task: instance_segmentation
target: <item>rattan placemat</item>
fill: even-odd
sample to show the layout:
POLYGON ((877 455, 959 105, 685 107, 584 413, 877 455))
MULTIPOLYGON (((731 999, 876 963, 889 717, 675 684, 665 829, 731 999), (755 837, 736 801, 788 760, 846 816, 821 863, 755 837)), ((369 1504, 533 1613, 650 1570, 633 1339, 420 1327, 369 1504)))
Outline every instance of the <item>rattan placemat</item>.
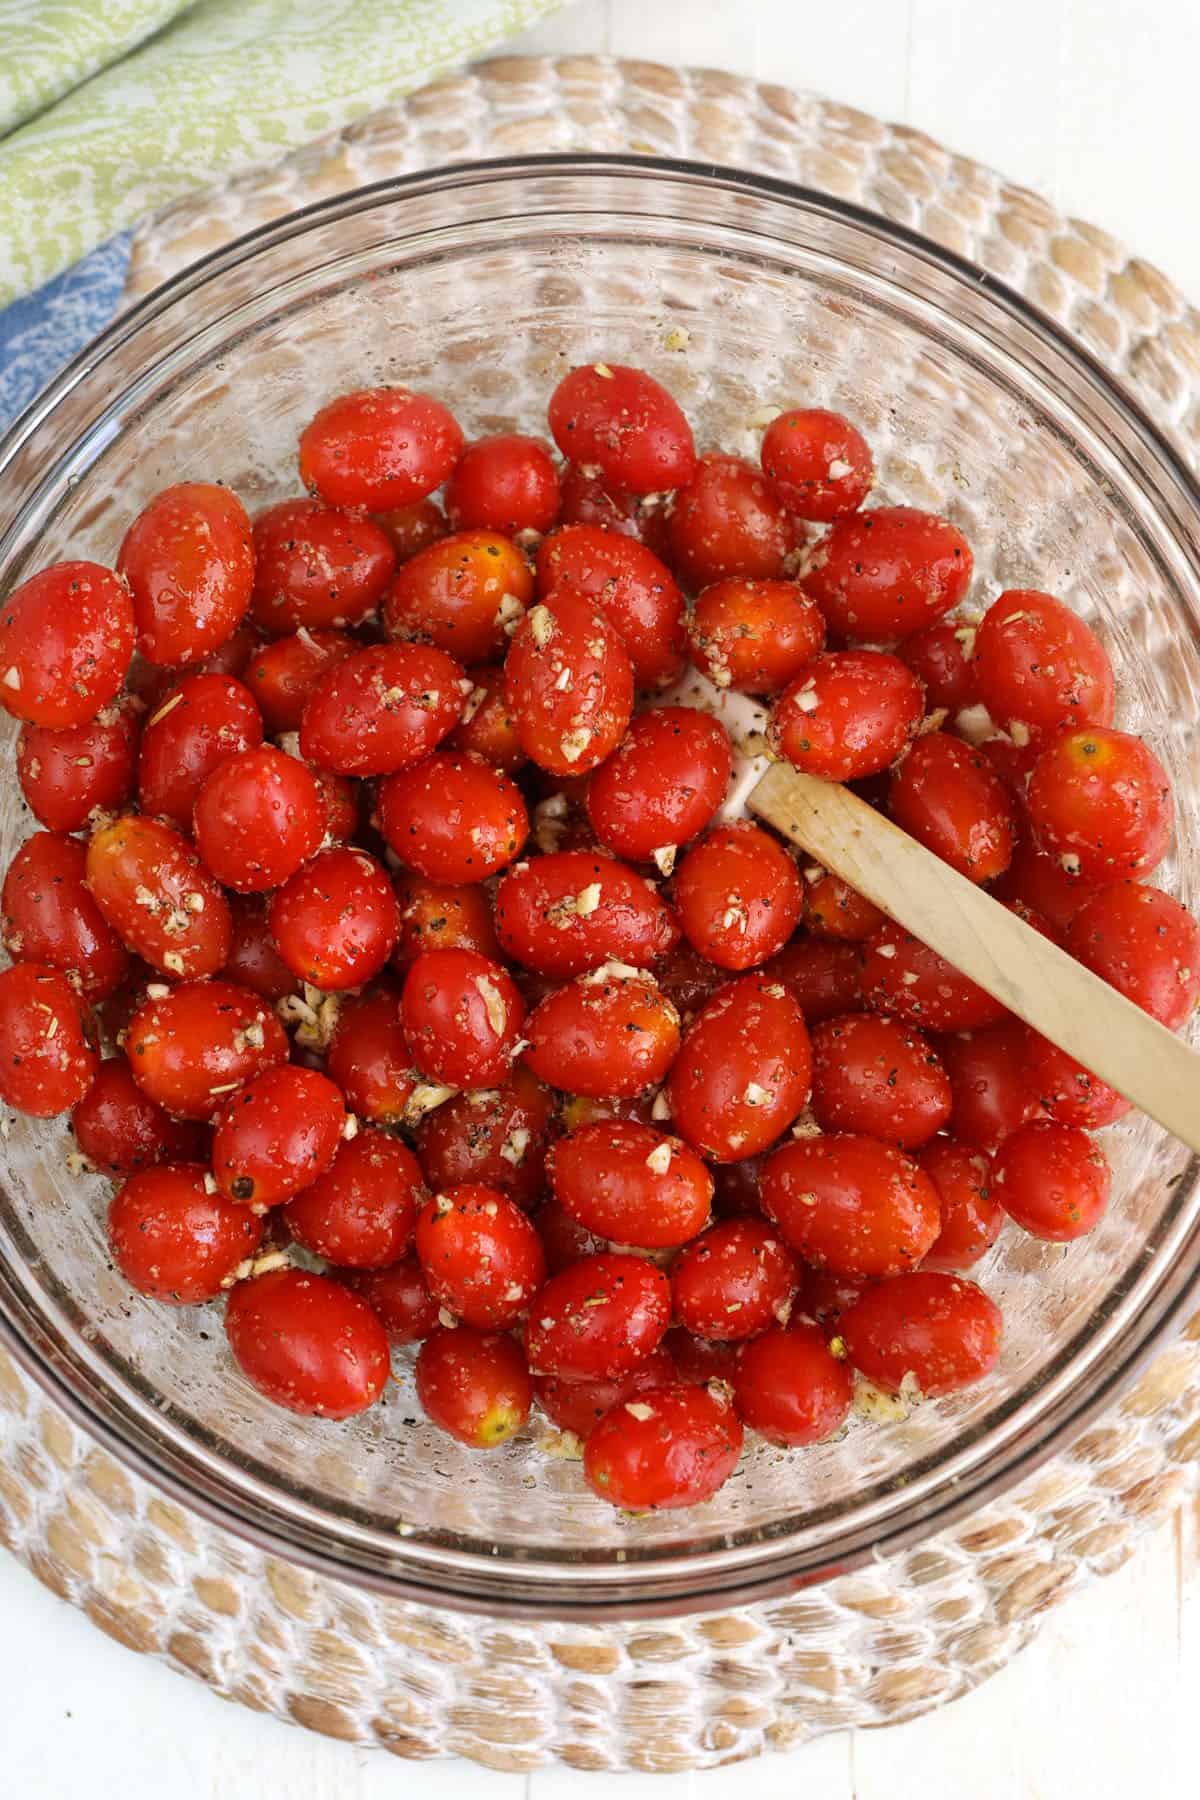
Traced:
MULTIPOLYGON (((416 1758, 454 1752, 505 1770, 531 1770, 557 1759, 580 1768, 672 1770, 711 1766, 844 1727, 899 1722, 963 1692, 1002 1665, 1069 1591, 1126 1560, 1140 1535, 1191 1491, 1200 1448, 1200 1317, 1114 1410, 1053 1464, 967 1522, 909 1552, 788 1598, 739 1611, 646 1625, 500 1624, 376 1597, 271 1559, 170 1503, 87 1440, 0 1352, 0 1538, 46 1584, 121 1642, 198 1676, 222 1694, 334 1736, 416 1758)), ((592 58, 502 59, 439 83, 270 169, 181 202, 139 232, 128 278, 133 298, 206 251, 298 206, 397 173, 487 156, 582 149, 669 154, 750 167, 852 199, 927 233, 1021 289, 1126 379, 1195 465, 1200 461, 1200 320, 1168 281, 1099 229, 1061 216, 1044 200, 920 135, 808 95, 719 73, 592 58)))

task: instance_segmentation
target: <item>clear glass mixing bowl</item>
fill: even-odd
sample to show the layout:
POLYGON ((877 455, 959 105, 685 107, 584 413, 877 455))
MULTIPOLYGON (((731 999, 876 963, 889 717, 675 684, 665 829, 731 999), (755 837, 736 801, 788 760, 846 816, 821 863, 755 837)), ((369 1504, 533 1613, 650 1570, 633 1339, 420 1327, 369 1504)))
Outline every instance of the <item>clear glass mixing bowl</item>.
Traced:
MULTIPOLYGON (((1148 733, 1169 766, 1179 799, 1180 841, 1163 881, 1196 906, 1200 588, 1197 489, 1166 443, 1094 362, 1025 304, 953 257, 872 215, 784 184, 664 162, 550 158, 464 168, 374 186, 262 230, 175 279, 112 327, 41 398, 0 449, 0 592, 37 566, 66 555, 113 559, 125 521, 159 486, 185 478, 222 479, 253 509, 296 490, 296 434, 322 401, 345 387, 400 380, 447 399, 470 434, 540 424, 548 391, 568 364, 600 357, 647 366, 680 397, 704 443, 754 451, 764 414, 805 401, 844 408, 874 441, 886 496, 948 511, 975 544, 978 599, 1005 585, 1039 585, 1064 595, 1098 626, 1120 669, 1123 723, 1148 733)), ((1195 1161, 1142 1118, 1110 1132, 1116 1200, 1098 1232, 1071 1248, 1041 1245, 1010 1230, 978 1273, 1006 1309, 1007 1341, 998 1369, 982 1386, 885 1427, 857 1419, 838 1441, 797 1455, 754 1444, 721 1494, 696 1511, 628 1519, 587 1495, 577 1465, 540 1448, 538 1424, 503 1454, 468 1454, 424 1424, 406 1377, 370 1415, 347 1425, 298 1420, 262 1402, 232 1368, 213 1309, 168 1310, 132 1294, 105 1258, 102 1181, 69 1174, 65 1127, 15 1119, 0 1147, 0 1336, 50 1394, 120 1458, 234 1532, 339 1577, 454 1606, 580 1616, 705 1608, 808 1582, 932 1530, 1055 1451, 1102 1404, 1186 1306, 1200 1255, 1195 1161)), ((5 864, 30 824, 10 773, 0 783, 0 850, 5 864)))

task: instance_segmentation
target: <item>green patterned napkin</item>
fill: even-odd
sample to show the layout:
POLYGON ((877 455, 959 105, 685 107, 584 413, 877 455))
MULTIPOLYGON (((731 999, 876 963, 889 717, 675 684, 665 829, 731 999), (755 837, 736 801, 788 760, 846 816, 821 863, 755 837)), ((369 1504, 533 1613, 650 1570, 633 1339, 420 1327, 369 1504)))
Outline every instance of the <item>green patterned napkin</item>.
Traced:
POLYGON ((272 162, 297 145, 345 124, 496 44, 555 7, 559 0, 202 0, 191 6, 176 0, 0 0, 0 306, 33 289, 100 242, 177 196, 220 176, 272 162))

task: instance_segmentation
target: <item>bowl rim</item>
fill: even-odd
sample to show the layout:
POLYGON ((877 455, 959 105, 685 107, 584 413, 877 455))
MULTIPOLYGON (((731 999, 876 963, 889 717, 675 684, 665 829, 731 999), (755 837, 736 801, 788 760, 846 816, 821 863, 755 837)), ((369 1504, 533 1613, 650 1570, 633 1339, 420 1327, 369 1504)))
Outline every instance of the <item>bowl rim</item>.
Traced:
MULTIPOLYGON (((1133 1314, 1103 1380, 1081 1398, 1066 1391, 1065 1373, 1078 1377, 1076 1352, 1052 1366, 1060 1393, 1036 1425, 1012 1432, 964 1483, 951 1479, 877 1531, 867 1523, 838 1548, 836 1563, 797 1547, 795 1530, 698 1555, 683 1548, 589 1568, 585 1592, 562 1566, 540 1573, 537 1563, 500 1559, 400 1538, 386 1559, 354 1561, 323 1526, 320 1508, 295 1504, 307 1535, 299 1539, 277 1524, 241 1516, 225 1490, 194 1470, 177 1473, 166 1445, 142 1431, 135 1438, 93 1407, 86 1392, 72 1384, 49 1338, 42 1350, 7 1311, 0 1267, 0 1343, 52 1401, 127 1468, 215 1526, 269 1554, 354 1586, 451 1610, 540 1619, 633 1619, 744 1605, 822 1581, 909 1548, 995 1498, 1067 1446, 1115 1398, 1195 1305, 1200 1266, 1199 1219, 1167 1236, 1162 1271, 1145 1307, 1133 1314)), ((571 152, 473 160, 397 175, 309 204, 243 234, 185 266, 115 318, 32 399, 0 440, 0 481, 22 447, 76 385, 150 321, 227 270, 314 227, 413 196, 542 175, 604 175, 692 183, 781 202, 867 231, 986 296, 990 304, 1051 345, 1123 419, 1179 489, 1184 511, 1200 519, 1200 486, 1176 446, 1123 381, 1052 316, 966 257, 869 208, 776 176, 682 158, 571 152)), ((271 1507, 272 1489, 243 1468, 239 1479, 271 1507)), ((1197 1181, 1200 1158, 1192 1157, 1180 1185, 1197 1181)), ((617 195, 595 210, 619 211, 617 195)))

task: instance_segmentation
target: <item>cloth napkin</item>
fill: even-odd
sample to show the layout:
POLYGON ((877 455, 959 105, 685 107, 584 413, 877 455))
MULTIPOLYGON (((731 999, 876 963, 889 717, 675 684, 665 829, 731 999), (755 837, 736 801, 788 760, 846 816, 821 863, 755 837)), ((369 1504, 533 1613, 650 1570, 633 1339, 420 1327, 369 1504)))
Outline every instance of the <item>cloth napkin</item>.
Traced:
POLYGON ((121 290, 135 221, 185 192, 230 174, 273 162, 301 143, 346 124, 496 44, 556 7, 560 0, 198 0, 0 0, 0 430, 25 406, 49 377, 113 315, 121 290))

